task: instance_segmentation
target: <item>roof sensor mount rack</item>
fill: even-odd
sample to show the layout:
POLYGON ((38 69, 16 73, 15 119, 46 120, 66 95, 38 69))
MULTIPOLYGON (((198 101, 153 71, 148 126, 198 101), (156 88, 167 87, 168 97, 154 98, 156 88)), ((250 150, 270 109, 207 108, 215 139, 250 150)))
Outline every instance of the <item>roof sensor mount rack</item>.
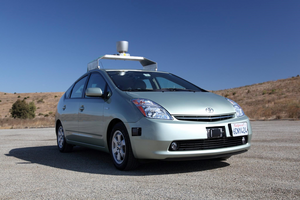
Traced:
POLYGON ((146 58, 137 56, 129 56, 131 55, 127 53, 128 49, 128 42, 126 41, 118 41, 117 44, 117 50, 119 53, 120 54, 110 55, 105 55, 98 58, 89 63, 88 62, 87 71, 89 71, 95 69, 100 69, 99 60, 103 59, 120 60, 139 61, 143 67, 144 70, 157 71, 157 63, 146 58))

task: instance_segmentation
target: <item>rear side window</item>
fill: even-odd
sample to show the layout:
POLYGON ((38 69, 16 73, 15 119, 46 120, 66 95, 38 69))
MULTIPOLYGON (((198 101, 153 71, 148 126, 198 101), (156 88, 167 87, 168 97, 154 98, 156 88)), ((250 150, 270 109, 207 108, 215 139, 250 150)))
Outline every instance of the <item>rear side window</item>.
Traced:
POLYGON ((71 98, 81 98, 83 93, 85 84, 87 77, 87 76, 83 78, 77 82, 74 86, 71 94, 71 98))
POLYGON ((65 93, 65 97, 68 98, 70 98, 71 90, 72 92, 73 84, 65 93))

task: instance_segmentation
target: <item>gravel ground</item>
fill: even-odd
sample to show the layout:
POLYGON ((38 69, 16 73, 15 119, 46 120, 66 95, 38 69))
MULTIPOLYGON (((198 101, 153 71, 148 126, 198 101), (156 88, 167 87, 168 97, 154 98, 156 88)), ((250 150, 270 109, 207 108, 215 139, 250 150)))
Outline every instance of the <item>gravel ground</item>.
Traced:
POLYGON ((251 122, 253 130, 252 147, 247 153, 234 156, 226 161, 218 161, 214 160, 206 161, 170 162, 156 162, 145 164, 133 171, 123 172, 115 169, 108 154, 97 151, 79 147, 75 147, 73 153, 60 153, 57 149, 54 128, 36 129, 0 130, 0 199, 300 199, 300 121, 280 121, 260 122, 251 122))

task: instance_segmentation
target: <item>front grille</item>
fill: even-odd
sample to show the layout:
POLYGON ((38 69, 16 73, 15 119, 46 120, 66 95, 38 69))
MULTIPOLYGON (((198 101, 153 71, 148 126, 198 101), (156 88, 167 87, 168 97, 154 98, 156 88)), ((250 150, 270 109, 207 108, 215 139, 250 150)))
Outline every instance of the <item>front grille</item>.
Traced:
MULTIPOLYGON (((205 150, 222 148, 231 147, 242 145, 247 143, 248 141, 248 136, 242 136, 238 137, 232 137, 214 138, 197 140, 193 140, 173 141, 176 142, 178 146, 178 148, 176 151, 182 151, 201 150, 205 150)), ((171 151, 175 151, 173 150, 171 149, 171 145, 169 149, 171 151)))
POLYGON ((178 120, 193 121, 194 121, 211 122, 224 120, 233 118, 234 116, 234 114, 230 115, 226 115, 210 116, 176 116, 174 117, 178 120))

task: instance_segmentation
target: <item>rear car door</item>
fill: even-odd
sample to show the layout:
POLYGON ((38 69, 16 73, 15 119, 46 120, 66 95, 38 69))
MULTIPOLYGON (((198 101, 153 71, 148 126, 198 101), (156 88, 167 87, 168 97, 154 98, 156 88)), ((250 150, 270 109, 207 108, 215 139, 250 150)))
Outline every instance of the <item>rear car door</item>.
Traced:
POLYGON ((80 135, 78 132, 78 116, 79 104, 81 101, 83 97, 83 93, 87 79, 88 75, 79 80, 75 83, 70 95, 71 96, 67 95, 63 105, 62 117, 62 121, 65 131, 66 138, 69 140, 78 141, 80 141, 80 135))

